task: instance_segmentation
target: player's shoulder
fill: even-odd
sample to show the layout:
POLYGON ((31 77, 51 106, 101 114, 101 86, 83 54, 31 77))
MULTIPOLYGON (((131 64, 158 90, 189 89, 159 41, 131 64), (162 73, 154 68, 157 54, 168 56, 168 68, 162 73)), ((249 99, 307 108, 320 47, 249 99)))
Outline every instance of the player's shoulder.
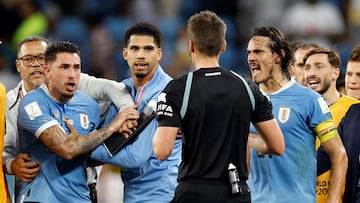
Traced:
POLYGON ((311 98, 317 98, 322 97, 322 95, 315 91, 296 82, 293 82, 292 88, 293 86, 293 91, 294 91, 304 96, 304 97, 311 98))
POLYGON ((354 103, 356 104, 352 104, 349 109, 348 112, 360 111, 360 103, 354 103))
POLYGON ((80 90, 77 90, 75 94, 73 99, 76 101, 87 102, 88 102, 92 104, 96 104, 97 106, 97 103, 95 99, 94 99, 90 96, 84 92, 80 90))
POLYGON ((169 81, 167 85, 166 84, 166 89, 176 89, 180 87, 184 87, 185 84, 188 78, 188 74, 194 74, 192 73, 188 73, 173 79, 169 81))
POLYGON ((38 99, 41 100, 45 100, 49 97, 44 95, 47 95, 45 91, 40 87, 38 88, 37 88, 28 92, 23 98, 22 101, 27 102, 27 101, 36 99, 37 101, 38 99), (40 97, 41 99, 39 99, 40 97))

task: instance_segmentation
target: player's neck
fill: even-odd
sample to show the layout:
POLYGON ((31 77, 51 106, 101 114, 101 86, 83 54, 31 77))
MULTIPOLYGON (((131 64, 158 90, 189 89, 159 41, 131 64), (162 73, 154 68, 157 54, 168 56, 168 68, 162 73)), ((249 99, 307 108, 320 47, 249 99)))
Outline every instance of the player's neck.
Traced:
POLYGON ((32 85, 25 83, 24 83, 23 87, 24 87, 26 92, 28 92, 37 88, 38 87, 35 87, 32 85))
POLYGON ((213 56, 211 57, 200 54, 193 54, 193 63, 196 69, 197 70, 201 68, 207 68, 220 67, 219 62, 219 57, 217 56, 213 56))
POLYGON ((341 96, 341 95, 336 89, 336 88, 331 86, 324 94, 323 92, 323 96, 328 106, 330 106, 337 102, 338 100, 341 96))
POLYGON ((149 72, 145 75, 137 75, 132 73, 132 78, 133 78, 135 90, 139 89, 138 88, 138 87, 142 87, 148 83, 152 78, 155 74, 157 70, 159 65, 157 63, 156 66, 149 72))
POLYGON ((149 74, 144 77, 135 77, 134 80, 134 86, 136 90, 140 87, 142 87, 148 83, 151 79, 153 75, 154 74, 149 74))
POLYGON ((273 93, 277 91, 281 88, 290 81, 289 80, 284 74, 278 74, 271 77, 266 81, 260 84, 260 88, 266 93, 269 94, 273 93))

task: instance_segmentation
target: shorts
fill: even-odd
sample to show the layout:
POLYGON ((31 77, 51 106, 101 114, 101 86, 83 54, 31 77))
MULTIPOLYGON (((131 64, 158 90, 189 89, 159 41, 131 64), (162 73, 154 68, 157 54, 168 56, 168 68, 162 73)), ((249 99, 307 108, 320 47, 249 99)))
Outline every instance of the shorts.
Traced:
POLYGON ((229 184, 210 184, 212 183, 207 184, 203 182, 200 183, 195 181, 185 180, 187 181, 181 181, 177 187, 175 193, 175 195, 171 203, 192 203, 196 202, 217 203, 251 203, 251 196, 247 185, 245 181, 241 181, 240 185, 243 189, 244 192, 241 194, 232 195, 230 189, 231 191, 229 184))

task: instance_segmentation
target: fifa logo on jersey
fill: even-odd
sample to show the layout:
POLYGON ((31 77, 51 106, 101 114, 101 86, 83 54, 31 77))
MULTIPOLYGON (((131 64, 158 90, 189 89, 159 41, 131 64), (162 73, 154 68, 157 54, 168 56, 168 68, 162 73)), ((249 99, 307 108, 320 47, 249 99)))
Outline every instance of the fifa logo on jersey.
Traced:
POLYGON ((166 103, 166 93, 161 93, 158 97, 157 114, 158 116, 163 115, 172 117, 173 115, 173 111, 171 107, 167 104, 166 103))
POLYGON ((166 103, 166 93, 161 93, 158 97, 157 103, 158 102, 162 102, 166 103))
POLYGON ((291 109, 288 107, 280 107, 278 116, 278 120, 282 123, 284 123, 288 121, 290 116, 291 109))
POLYGON ((87 129, 88 129, 89 125, 89 120, 87 115, 85 114, 80 113, 80 123, 82 128, 87 129))

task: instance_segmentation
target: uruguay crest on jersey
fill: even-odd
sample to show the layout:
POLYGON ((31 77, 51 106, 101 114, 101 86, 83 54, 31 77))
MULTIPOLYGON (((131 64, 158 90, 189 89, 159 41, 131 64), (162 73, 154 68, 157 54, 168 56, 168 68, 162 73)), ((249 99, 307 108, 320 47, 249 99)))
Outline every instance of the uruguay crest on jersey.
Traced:
POLYGON ((289 119, 291 110, 290 107, 280 107, 279 109, 278 120, 282 123, 286 123, 289 119))
POLYGON ((89 120, 88 115, 81 113, 80 114, 80 123, 82 127, 82 128, 87 129, 88 129, 89 125, 89 120))

